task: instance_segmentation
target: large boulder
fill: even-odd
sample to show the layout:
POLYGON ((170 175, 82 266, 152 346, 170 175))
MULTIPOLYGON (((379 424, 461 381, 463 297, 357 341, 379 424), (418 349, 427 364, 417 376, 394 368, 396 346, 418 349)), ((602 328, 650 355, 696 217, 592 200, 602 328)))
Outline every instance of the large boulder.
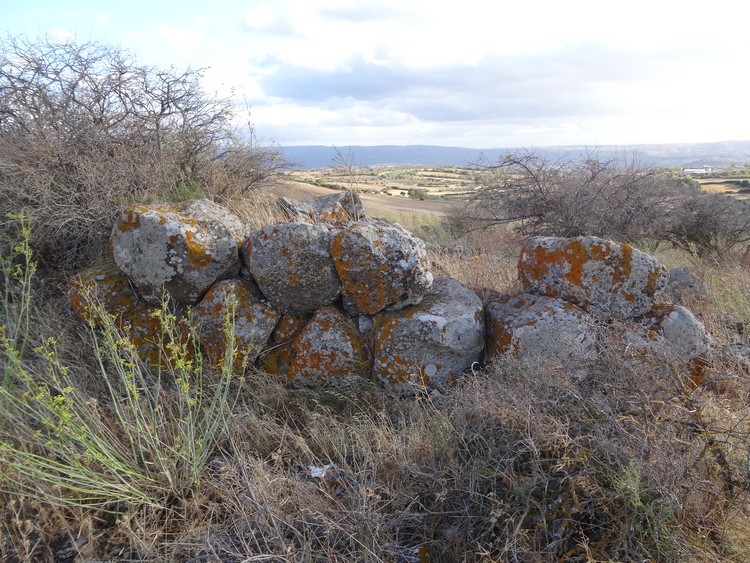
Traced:
POLYGON ((437 278, 420 304, 396 311, 379 313, 375 318, 373 327, 374 347, 374 360, 373 375, 386 389, 405 394, 411 394, 417 389, 444 385, 459 376, 481 358, 484 345, 484 319, 482 302, 475 293, 456 280, 448 278, 437 278))
POLYGON ((353 191, 345 191, 315 198, 305 201, 298 201, 283 197, 279 198, 278 205, 289 221, 310 222, 315 223, 319 222, 342 226, 352 221, 359 221, 365 217, 364 206, 358 194, 353 191))
POLYGON ((244 238, 245 230, 241 221, 225 209, 205 199, 180 203, 131 206, 124 211, 113 228, 111 244, 115 260, 118 266, 133 282, 144 299, 150 303, 158 303, 165 289, 174 301, 184 304, 194 304, 216 281, 234 276, 239 272, 240 264, 238 246, 244 238))
POLYGON ((270 226, 252 233, 244 245, 244 261, 263 294, 283 313, 299 316, 304 316, 337 300, 341 287, 331 255, 331 244, 333 233, 330 227, 323 224, 311 224, 299 222, 293 222, 270 226))
POLYGON ((403 229, 400 225, 383 220, 370 219, 352 224, 334 237, 331 249, 335 267, 342 285, 343 306, 349 315, 375 314, 385 309, 394 310, 419 303, 432 284, 433 278, 423 242, 403 229))
POLYGON ((353 321, 333 306, 326 306, 316 311, 312 318, 291 343, 279 346, 268 355, 263 364, 264 368, 271 373, 282 377, 290 384, 296 386, 319 386, 333 379, 353 375, 364 375, 369 369, 369 357, 353 321))
POLYGON ((262 301, 258 291, 249 283, 243 280, 223 280, 212 286, 192 312, 192 320, 198 331, 201 344, 211 364, 219 368, 225 360, 228 344, 226 336, 226 329, 231 328, 234 335, 234 369, 237 373, 244 371, 245 366, 252 364, 265 347, 281 316, 273 306, 262 301), (226 326, 231 321, 231 327, 226 326))
POLYGON ((530 294, 522 294, 513 296, 501 296, 488 303, 485 309, 485 317, 487 336, 485 359, 489 361, 504 354, 510 354, 521 361, 553 361, 565 364, 585 362, 597 358, 597 332, 594 319, 580 307, 559 299, 530 294))
POLYGON ((141 305, 128 277, 111 262, 90 267, 77 273, 71 281, 68 296, 71 309, 78 317, 98 325, 97 314, 91 307, 100 307, 108 314, 115 317, 117 321, 130 313, 141 305))
POLYGON ((644 314, 651 309, 666 286, 669 271, 650 256, 628 245, 589 236, 575 238, 533 237, 522 246, 518 266, 520 279, 526 292, 562 299, 578 305, 597 317, 604 319, 628 319, 644 314))

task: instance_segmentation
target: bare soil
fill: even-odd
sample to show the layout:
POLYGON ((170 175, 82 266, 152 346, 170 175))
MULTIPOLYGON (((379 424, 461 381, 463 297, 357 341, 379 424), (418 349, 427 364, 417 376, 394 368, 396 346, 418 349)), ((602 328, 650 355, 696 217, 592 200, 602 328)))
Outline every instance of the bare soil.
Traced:
MULTIPOLYGON (((421 200, 407 197, 392 195, 365 193, 359 193, 368 213, 375 216, 396 213, 423 213, 441 216, 446 214, 450 207, 454 202, 436 199, 421 200)), ((319 196, 328 195, 336 192, 337 190, 307 183, 294 181, 286 179, 282 179, 269 190, 281 197, 287 197, 299 200, 304 200, 319 196)))

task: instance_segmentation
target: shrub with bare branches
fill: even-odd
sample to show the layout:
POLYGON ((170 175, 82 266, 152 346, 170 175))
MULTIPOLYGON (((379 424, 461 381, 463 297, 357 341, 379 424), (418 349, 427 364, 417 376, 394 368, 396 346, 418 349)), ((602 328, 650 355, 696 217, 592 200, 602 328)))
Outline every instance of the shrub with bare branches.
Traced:
POLYGON ((679 177, 667 171, 644 166, 636 157, 600 160, 595 153, 581 160, 564 159, 553 161, 533 152, 507 154, 495 165, 483 166, 480 186, 459 211, 460 218, 479 228, 509 223, 519 235, 577 236, 590 235, 632 242, 647 242, 656 245, 664 241, 699 254, 726 251, 750 239, 750 211, 746 203, 722 195, 703 193, 691 179, 679 177))
POLYGON ((125 204, 152 199, 188 198, 207 195, 227 200, 260 186, 283 162, 279 149, 260 147, 238 133, 233 122, 236 109, 230 99, 205 92, 201 85, 201 70, 158 69, 140 65, 126 50, 97 43, 56 42, 46 39, 35 42, 9 37, 0 40, 0 213, 25 211, 33 222, 34 246, 41 261, 58 268, 73 268, 83 265, 106 246, 107 234, 118 211, 125 204))

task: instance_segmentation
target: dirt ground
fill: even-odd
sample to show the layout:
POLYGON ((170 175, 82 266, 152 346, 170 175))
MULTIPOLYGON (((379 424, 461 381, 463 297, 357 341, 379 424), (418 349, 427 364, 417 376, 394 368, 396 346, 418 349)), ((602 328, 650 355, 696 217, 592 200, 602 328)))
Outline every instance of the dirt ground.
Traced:
MULTIPOLYGON (((364 203, 366 212, 372 215, 380 215, 392 213, 407 213, 422 212, 435 215, 445 215, 450 207, 450 202, 438 200, 421 200, 403 197, 361 193, 360 196, 364 203)), ((269 190, 281 197, 287 197, 299 200, 305 200, 313 197, 332 194, 336 192, 336 190, 306 183, 287 180, 281 180, 269 190)))

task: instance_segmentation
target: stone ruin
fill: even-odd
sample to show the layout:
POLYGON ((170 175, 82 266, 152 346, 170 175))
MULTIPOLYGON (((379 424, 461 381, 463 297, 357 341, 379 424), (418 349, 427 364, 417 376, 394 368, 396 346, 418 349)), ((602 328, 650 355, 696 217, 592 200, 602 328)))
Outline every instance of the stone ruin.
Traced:
POLYGON ((353 376, 372 377, 386 390, 407 395, 419 390, 444 387, 466 372, 508 354, 521 361, 543 360, 568 361, 584 364, 597 360, 601 325, 614 321, 625 323, 629 348, 675 354, 690 371, 706 359, 710 340, 700 322, 686 308, 659 301, 668 281, 668 271, 653 258, 628 245, 591 237, 565 238, 540 237, 529 239, 521 249, 518 267, 523 294, 496 295, 485 304, 475 292, 453 278, 433 278, 424 243, 395 223, 366 217, 361 200, 354 192, 341 192, 301 204, 282 197, 279 205, 289 221, 250 232, 235 215, 208 200, 128 207, 114 226, 110 242, 115 263, 94 266, 78 274, 71 286, 70 307, 82 319, 91 321, 91 301, 103 307, 121 328, 126 328, 141 360, 153 366, 170 364, 170 356, 158 310, 165 293, 178 311, 177 338, 185 338, 191 326, 197 331, 202 353, 216 367, 226 360, 227 344, 224 328, 228 309, 232 307, 235 342, 232 358, 236 372, 254 365, 292 385, 319 386, 337 378, 353 376))

